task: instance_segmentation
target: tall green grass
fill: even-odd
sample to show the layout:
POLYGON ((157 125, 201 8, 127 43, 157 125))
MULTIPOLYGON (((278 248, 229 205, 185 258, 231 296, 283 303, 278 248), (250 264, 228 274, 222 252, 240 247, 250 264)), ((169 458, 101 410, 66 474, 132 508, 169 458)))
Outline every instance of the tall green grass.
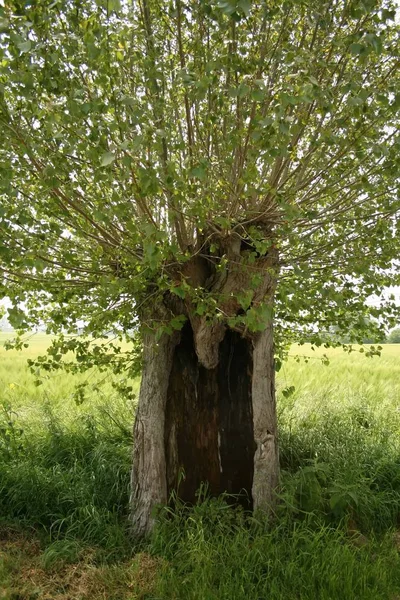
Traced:
MULTIPOLYGON (((308 347, 305 352, 315 357, 306 362, 297 363, 292 357, 284 367, 279 380, 280 387, 289 382, 296 390, 287 398, 281 396, 279 402, 280 437, 284 487, 289 493, 294 493, 297 499, 297 508, 320 515, 335 523, 346 517, 355 518, 360 529, 379 531, 396 526, 399 512, 400 481, 400 347, 385 345, 381 358, 367 358, 358 352, 347 355, 338 350, 329 352, 330 366, 323 365, 319 358, 323 352, 313 353, 308 347)), ((300 349, 296 347, 291 354, 298 353, 300 349)))
POLYGON ((391 598, 400 588, 399 556, 390 536, 370 540, 362 547, 352 543, 344 529, 327 526, 309 519, 292 522, 282 518, 272 525, 267 525, 261 516, 247 517, 239 511, 234 512, 221 500, 209 500, 189 511, 181 509, 161 519, 152 539, 151 551, 168 559, 157 583, 157 593, 149 597, 158 599, 223 600, 243 600, 256 599, 269 600, 300 599, 304 600, 369 599, 391 598))
MULTIPOLYGON (((210 500, 205 493, 196 508, 181 506, 162 510, 154 535, 139 549, 160 560, 147 590, 130 596, 128 583, 125 596, 115 590, 115 572, 109 583, 108 598, 258 599, 393 598, 400 592, 400 562, 393 534, 397 529, 400 509, 400 346, 385 346, 381 358, 366 358, 357 352, 348 356, 339 350, 329 350, 330 366, 321 363, 322 352, 307 347, 295 348, 278 375, 278 402, 282 475, 281 498, 274 522, 266 522, 261 515, 250 515, 229 507, 231 499, 210 500), (312 358, 296 363, 298 353, 312 358)), ((35 533, 42 541, 42 563, 44 567, 81 560, 83 550, 91 546, 95 563, 112 561, 127 576, 133 555, 139 548, 129 537, 127 517, 134 403, 120 395, 111 376, 100 385, 101 374, 92 373, 75 378, 58 372, 37 388, 26 366, 27 355, 42 352, 47 339, 40 335, 26 354, 0 350, 0 523, 35 533), (73 398, 74 386, 88 377, 92 384, 86 401, 78 407, 73 398)))
POLYGON ((26 364, 27 357, 36 355, 45 349, 48 339, 42 335, 35 339, 28 352, 1 351, 0 374, 0 489, 0 514, 3 521, 16 521, 45 533, 51 542, 63 536, 77 538, 82 542, 102 546, 111 555, 126 552, 130 545, 126 534, 130 463, 132 440, 133 403, 120 395, 113 385, 117 380, 111 376, 104 382, 104 375, 93 372, 73 377, 64 373, 50 374, 39 387, 35 385, 36 376, 29 373, 26 364), (74 391, 77 384, 88 381, 89 396, 79 407, 74 400, 74 391))

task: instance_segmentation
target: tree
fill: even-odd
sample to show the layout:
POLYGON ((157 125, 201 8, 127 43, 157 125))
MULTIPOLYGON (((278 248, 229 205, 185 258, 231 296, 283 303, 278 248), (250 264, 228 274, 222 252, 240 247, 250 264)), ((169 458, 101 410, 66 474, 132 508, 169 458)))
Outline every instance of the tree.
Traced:
POLYGON ((211 493, 247 491, 249 507, 272 510, 279 473, 274 378, 286 341, 310 339, 317 345, 332 325, 359 342, 371 327, 382 330, 395 322, 396 308, 392 300, 383 301, 378 308, 368 305, 367 298, 399 280, 393 271, 399 251, 399 50, 399 28, 395 22, 395 3, 390 0, 288 0, 282 1, 214 0, 157 2, 153 0, 74 0, 34 3, 11 0, 1 10, 1 97, 0 128, 2 293, 12 299, 9 321, 22 331, 45 320, 49 332, 60 334, 40 363, 43 368, 60 368, 67 350, 76 352, 77 363, 64 362, 64 368, 111 367, 120 371, 136 364, 137 350, 123 353, 116 342, 110 347, 100 336, 113 329, 120 338, 141 334, 144 368, 135 424, 132 481, 132 528, 138 535, 151 530, 153 505, 167 502, 170 492, 177 489, 183 500, 193 501, 201 481, 207 481, 211 493), (66 337, 83 324, 87 338, 66 337))
POLYGON ((395 344, 400 343, 400 328, 395 328, 397 329, 393 329, 388 336, 387 341, 388 343, 395 344))

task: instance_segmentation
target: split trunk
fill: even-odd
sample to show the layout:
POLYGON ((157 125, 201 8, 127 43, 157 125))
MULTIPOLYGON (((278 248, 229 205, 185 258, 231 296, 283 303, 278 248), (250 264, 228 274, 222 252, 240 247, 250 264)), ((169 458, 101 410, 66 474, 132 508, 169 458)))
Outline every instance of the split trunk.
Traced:
POLYGON ((199 349, 199 330, 188 320, 181 332, 169 336, 165 335, 156 343, 152 335, 146 335, 144 341, 144 368, 134 430, 134 446, 131 507, 133 532, 137 535, 147 534, 154 524, 154 508, 167 503, 173 491, 184 501, 194 504, 199 487, 206 483, 211 496, 225 492, 237 495, 239 500, 249 509, 273 510, 274 496, 279 474, 274 376, 273 335, 272 322, 266 324, 265 330, 248 337, 228 328, 208 329, 209 336, 206 345, 204 338, 199 349))

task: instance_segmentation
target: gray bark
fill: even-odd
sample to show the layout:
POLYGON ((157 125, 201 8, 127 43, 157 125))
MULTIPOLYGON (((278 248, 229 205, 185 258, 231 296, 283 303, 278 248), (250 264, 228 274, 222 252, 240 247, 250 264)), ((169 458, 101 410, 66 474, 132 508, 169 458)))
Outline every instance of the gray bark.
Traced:
MULTIPOLYGON (((276 503, 276 490, 279 480, 279 457, 278 453, 273 336, 273 324, 268 322, 265 331, 247 338, 248 357, 245 361, 240 339, 235 340, 223 324, 207 324, 192 318, 192 328, 170 336, 164 335, 157 344, 153 335, 146 335, 144 341, 144 363, 139 400, 134 429, 134 446, 131 485, 131 519, 133 533, 138 536, 147 535, 153 527, 155 506, 167 504, 169 492, 178 489, 184 501, 195 502, 195 493, 203 481, 208 481, 211 493, 216 495, 224 491, 236 493, 244 489, 251 495, 253 508, 272 514, 276 503), (182 467, 185 473, 184 481, 179 484, 179 472, 182 467), (249 348, 250 338, 254 348, 249 348)), ((273 279, 266 276, 265 289, 272 295, 273 279)))
POLYGON ((253 364, 252 397, 254 433, 256 448, 254 459, 254 471, 252 488, 253 506, 254 510, 261 510, 272 513, 276 502, 276 490, 279 480, 279 463, 275 390, 275 378, 273 344, 273 325, 272 320, 265 330, 255 337, 253 348, 253 364))
POLYGON ((176 336, 163 335, 157 344, 153 335, 146 335, 144 339, 144 361, 138 405, 134 428, 134 440, 133 465, 131 479, 131 518, 133 534, 141 537, 150 532, 154 522, 154 510, 157 505, 166 504, 167 497, 166 463, 164 437, 165 423, 165 409, 168 386, 174 351, 177 340, 176 336))

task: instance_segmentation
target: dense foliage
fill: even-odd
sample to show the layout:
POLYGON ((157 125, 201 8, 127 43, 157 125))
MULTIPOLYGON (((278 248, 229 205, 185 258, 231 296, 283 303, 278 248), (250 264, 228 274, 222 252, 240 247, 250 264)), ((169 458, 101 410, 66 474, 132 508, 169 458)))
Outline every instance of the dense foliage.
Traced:
MULTIPOLYGON (((45 322, 49 332, 84 330, 97 336, 111 330, 130 334, 136 327, 138 314, 148 313, 147 324, 162 332, 180 328, 185 317, 175 312, 167 319, 154 311, 166 293, 191 303, 197 315, 225 320, 232 328, 258 330, 271 316, 271 299, 255 298, 265 255, 277 256, 270 273, 279 281, 274 306, 278 339, 318 340, 332 325, 355 341, 394 323, 395 303, 384 298, 378 307, 365 302, 369 296, 398 281, 396 259, 400 251, 398 177, 400 156, 399 117, 399 28, 395 21, 396 4, 390 0, 334 0, 300 1, 202 0, 198 3, 103 0, 28 3, 15 0, 0 8, 0 229, 1 294, 13 300, 8 319, 18 329, 45 322), (195 256, 208 261, 221 278, 238 260, 248 275, 243 288, 229 291, 238 301, 234 312, 225 309, 227 299, 205 286, 197 286, 183 269, 195 256), (240 245, 240 260, 229 252, 232 240, 240 245)), ((65 339, 54 347, 48 363, 55 363, 68 348, 79 353, 81 364, 110 361, 99 345, 95 357, 86 346, 72 347, 65 339)), ((116 355, 117 369, 133 356, 116 355)))

